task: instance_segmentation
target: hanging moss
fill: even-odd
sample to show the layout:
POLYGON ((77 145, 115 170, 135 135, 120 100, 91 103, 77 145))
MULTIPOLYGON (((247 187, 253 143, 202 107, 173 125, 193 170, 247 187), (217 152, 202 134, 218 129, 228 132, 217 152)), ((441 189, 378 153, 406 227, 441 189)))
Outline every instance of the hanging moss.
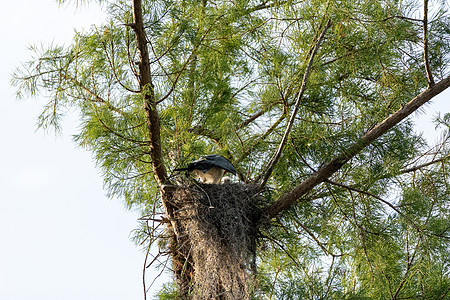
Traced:
POLYGON ((258 193, 257 185, 249 185, 238 183, 230 183, 220 185, 194 184, 177 187, 172 195, 172 203, 177 209, 174 216, 177 222, 176 247, 172 247, 173 256, 185 259, 181 260, 175 259, 174 268, 180 270, 178 280, 183 286, 189 281, 189 294, 194 299, 250 299, 249 285, 251 284, 251 271, 255 269, 255 259, 256 243, 258 236, 258 228, 262 224, 263 214, 260 208, 265 198, 258 193), (184 280, 187 276, 190 280, 184 280))

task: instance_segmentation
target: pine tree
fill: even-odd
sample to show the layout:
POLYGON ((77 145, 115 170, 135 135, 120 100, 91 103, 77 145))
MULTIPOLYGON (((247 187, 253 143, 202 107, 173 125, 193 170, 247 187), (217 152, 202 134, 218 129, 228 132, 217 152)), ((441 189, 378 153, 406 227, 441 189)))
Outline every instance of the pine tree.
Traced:
POLYGON ((143 217, 141 227, 136 230, 136 241, 149 249, 153 245, 171 261, 177 284, 175 291, 168 287, 160 293, 160 298, 276 299, 450 299, 449 137, 450 114, 436 118, 436 124, 446 132, 439 144, 429 145, 414 129, 412 114, 449 86, 450 20, 446 5, 438 1, 418 3, 409 0, 221 1, 118 0, 110 1, 98 0, 110 14, 107 23, 85 32, 76 32, 71 46, 32 47, 33 57, 13 74, 20 98, 44 93, 49 100, 39 118, 39 127, 59 129, 61 116, 75 108, 80 114, 80 131, 74 140, 94 153, 109 195, 123 199, 127 207, 140 209, 143 217), (217 186, 179 185, 173 169, 211 152, 224 155, 236 166, 239 183, 217 186), (215 283, 199 283, 200 256, 212 254, 230 264, 234 255, 243 260, 228 269, 211 268, 201 279, 218 278, 215 283), (193 205, 202 218, 181 211, 185 202, 193 205), (216 235, 204 237, 204 228, 212 228, 216 235), (206 241, 211 241, 212 247, 199 248, 206 241), (219 214, 212 214, 208 206, 215 207, 219 214))

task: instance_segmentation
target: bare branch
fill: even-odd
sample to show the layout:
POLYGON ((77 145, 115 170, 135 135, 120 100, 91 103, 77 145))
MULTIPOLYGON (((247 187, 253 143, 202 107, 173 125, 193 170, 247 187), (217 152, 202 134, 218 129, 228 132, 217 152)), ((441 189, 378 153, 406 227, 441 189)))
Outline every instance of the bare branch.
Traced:
POLYGON ((146 293, 147 295, 146 280, 145 278, 147 266, 147 262, 151 247, 152 243, 149 243, 148 247, 147 248, 145 257, 143 266, 142 275, 142 280, 144 292, 144 300, 148 299, 147 298, 146 293))
POLYGON ((302 80, 301 87, 299 92, 288 122, 286 127, 285 132, 281 141, 278 148, 261 174, 256 180, 259 181, 262 177, 261 188, 265 185, 281 155, 291 130, 304 92, 306 88, 306 85, 308 80, 314 57, 318 50, 321 42, 326 32, 331 25, 331 20, 328 20, 325 26, 317 40, 310 54, 309 60, 302 80))

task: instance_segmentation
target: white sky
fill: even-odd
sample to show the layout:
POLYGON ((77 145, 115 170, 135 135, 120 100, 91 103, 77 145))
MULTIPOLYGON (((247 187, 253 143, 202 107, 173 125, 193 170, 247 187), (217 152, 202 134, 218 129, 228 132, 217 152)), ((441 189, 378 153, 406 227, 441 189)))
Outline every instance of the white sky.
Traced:
POLYGON ((69 44, 73 35, 73 28, 81 28, 100 23, 103 15, 99 9, 93 6, 85 7, 64 6, 59 8, 55 0, 22 0, 18 1, 3 1, 0 13, 0 32, 2 39, 0 66, 0 97, 2 112, 0 119, 0 229, 0 300, 66 300, 73 299, 94 300, 143 299, 142 274, 144 255, 130 240, 130 233, 137 225, 138 213, 126 211, 120 200, 110 200, 106 198, 101 177, 95 167, 90 153, 76 147, 71 136, 76 133, 76 119, 70 118, 64 123, 62 136, 56 137, 51 133, 45 134, 42 130, 36 131, 36 118, 45 99, 32 99, 19 102, 15 100, 14 90, 9 83, 12 71, 31 56, 26 47, 35 43, 47 44, 51 42, 69 44))
MULTIPOLYGON (((0 66, 0 85, 2 115, 0 119, 1 144, 0 151, 0 300, 19 300, 24 299, 45 300, 96 299, 121 300, 143 299, 142 280, 143 253, 129 240, 129 234, 136 226, 137 213, 126 211, 120 200, 108 200, 102 188, 102 180, 94 165, 90 153, 76 147, 70 138, 76 131, 76 120, 69 118, 64 124, 62 138, 36 130, 35 122, 44 99, 31 100, 19 102, 15 101, 14 90, 9 84, 10 76, 14 68, 29 58, 28 45, 35 43, 70 43, 74 28, 80 28, 101 23, 102 13, 93 6, 76 8, 71 6, 59 8, 54 0, 23 0, 19 1, 4 1, 0 14, 0 32, 2 39, 0 66)), ((419 130, 435 139, 435 130, 426 120, 438 112, 450 112, 450 89, 436 98, 422 113, 419 130)))

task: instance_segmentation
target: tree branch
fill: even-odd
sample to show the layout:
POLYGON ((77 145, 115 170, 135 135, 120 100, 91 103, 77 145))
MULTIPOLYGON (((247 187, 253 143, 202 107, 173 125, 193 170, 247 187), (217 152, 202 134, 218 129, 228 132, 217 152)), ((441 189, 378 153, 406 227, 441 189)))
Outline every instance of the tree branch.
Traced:
POLYGON ((160 121, 156 106, 154 88, 152 81, 147 43, 144 27, 142 5, 141 0, 133 0, 133 16, 134 24, 130 27, 134 30, 140 59, 139 64, 139 79, 140 91, 143 96, 143 104, 146 116, 149 139, 149 143, 150 153, 155 179, 160 186, 161 186, 170 182, 167 173, 162 157, 162 152, 160 134, 160 121))
POLYGON ((267 238, 268 239, 281 248, 284 253, 290 258, 299 269, 301 267, 299 263, 300 262, 297 262, 295 258, 290 254, 280 242, 267 235, 264 235, 263 238, 267 238))
POLYGON ((263 1, 263 2, 247 10, 247 13, 252 13, 256 11, 262 10, 274 7, 276 7, 280 6, 284 4, 289 1, 281 1, 277 3, 277 1, 271 2, 273 3, 268 3, 268 1, 263 1))
POLYGON ((398 124, 424 104, 450 86, 450 76, 427 88, 426 90, 413 99, 402 108, 384 120, 368 132, 356 142, 332 160, 323 166, 315 172, 307 179, 282 196, 266 209, 270 218, 272 218, 295 203, 301 197, 318 185, 326 180, 336 172, 352 158, 375 140, 398 124))
POLYGON ((423 34, 424 54, 424 61, 427 79, 428 81, 428 85, 431 86, 435 84, 429 63, 428 50, 428 0, 424 0, 424 8, 423 29, 423 34))
POLYGON ((358 193, 366 195, 370 197, 372 197, 387 205, 401 216, 413 227, 419 232, 420 232, 424 231, 420 228, 411 220, 396 207, 394 205, 380 197, 377 196, 369 192, 346 185, 339 183, 326 179, 325 182, 344 188, 350 191, 354 191, 358 193))
POLYGON ((260 186, 263 187, 266 183, 272 173, 273 170, 281 155, 291 130, 304 92, 306 88, 306 85, 308 80, 314 57, 317 52, 321 42, 326 32, 331 25, 331 20, 328 20, 325 26, 317 40, 310 54, 309 60, 302 80, 301 87, 288 122, 282 139, 276 151, 263 171, 256 181, 262 180, 260 186))
POLYGON ((400 170, 400 173, 405 174, 403 173, 407 173, 414 172, 423 168, 431 165, 437 163, 444 161, 450 158, 450 154, 445 156, 438 159, 433 160, 426 163, 409 168, 400 170))
POLYGON ((125 117, 129 116, 128 115, 128 114, 120 109, 115 107, 108 101, 104 99, 97 93, 93 91, 87 87, 82 83, 76 79, 69 75, 65 74, 66 75, 63 75, 65 79, 72 82, 76 86, 80 88, 90 95, 94 98, 91 102, 95 102, 100 103, 104 105, 109 109, 125 117))
POLYGON ((244 160, 252 152, 254 147, 259 143, 265 140, 278 126, 283 120, 286 117, 283 113, 268 129, 257 138, 254 140, 250 147, 247 147, 247 150, 244 151, 236 161, 238 163, 244 160))

